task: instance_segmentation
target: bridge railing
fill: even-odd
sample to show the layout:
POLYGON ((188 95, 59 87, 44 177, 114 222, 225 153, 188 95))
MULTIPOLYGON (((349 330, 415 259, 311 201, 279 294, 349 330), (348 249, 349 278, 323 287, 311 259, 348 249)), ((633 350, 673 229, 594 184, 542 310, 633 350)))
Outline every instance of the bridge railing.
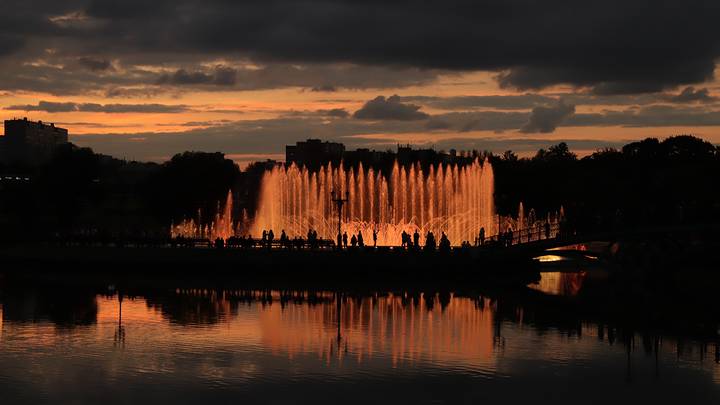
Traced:
POLYGON ((559 237, 561 233, 561 223, 551 223, 548 231, 543 224, 539 224, 539 225, 512 231, 512 237, 509 237, 509 232, 493 235, 485 240, 488 241, 496 243, 500 243, 506 245, 515 245, 551 239, 555 239, 559 237))

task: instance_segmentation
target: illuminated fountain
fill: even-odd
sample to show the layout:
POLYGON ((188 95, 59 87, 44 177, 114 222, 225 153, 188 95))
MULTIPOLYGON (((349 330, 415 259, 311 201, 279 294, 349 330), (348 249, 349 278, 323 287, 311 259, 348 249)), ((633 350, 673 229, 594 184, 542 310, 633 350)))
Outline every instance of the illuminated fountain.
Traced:
POLYGON ((550 238, 555 238, 559 231, 560 223, 565 219, 564 209, 561 205, 559 211, 553 212, 548 212, 546 216, 537 216, 535 210, 531 208, 526 215, 523 203, 519 202, 518 213, 516 217, 510 216, 498 216, 498 228, 500 232, 513 231, 513 237, 514 243, 521 242, 523 243, 545 239, 547 236, 545 233, 545 225, 549 224, 550 238))
POLYGON ((335 240, 338 219, 337 208, 332 199, 332 191, 349 198, 342 211, 341 230, 351 236, 362 232, 366 244, 372 244, 373 231, 377 232, 378 245, 400 246, 402 231, 412 235, 417 229, 422 244, 428 232, 433 232, 437 240, 444 231, 453 245, 460 245, 463 241, 474 242, 482 227, 485 231, 485 236, 489 241, 500 232, 514 231, 513 243, 534 241, 546 238, 545 224, 551 224, 550 237, 555 237, 564 214, 562 209, 545 217, 537 217, 532 208, 526 213, 521 202, 517 217, 496 215, 494 203, 494 174, 490 162, 477 160, 467 165, 430 165, 426 172, 417 164, 405 167, 395 163, 387 175, 372 168, 365 169, 361 163, 357 168, 334 167, 329 164, 314 172, 295 165, 277 166, 263 174, 255 215, 250 219, 243 209, 241 218, 233 218, 233 197, 229 191, 224 205, 218 204, 217 212, 211 221, 203 221, 199 211, 197 217, 171 226, 171 237, 211 239, 251 234, 257 238, 265 230, 273 230, 278 237, 283 229, 289 237, 304 236, 311 229, 317 231, 321 238, 335 240))
POLYGON ((262 181, 257 210, 251 230, 251 234, 258 235, 264 230, 273 229, 277 235, 283 229, 290 235, 304 235, 310 229, 316 230, 321 237, 334 239, 337 231, 337 214, 331 200, 332 190, 349 197, 349 202, 344 207, 342 229, 350 235, 362 231, 366 243, 372 243, 372 232, 377 231, 378 245, 400 245, 402 231, 413 234, 418 229, 422 241, 429 230, 438 238, 443 231, 454 245, 458 245, 463 241, 473 241, 481 229, 489 236, 497 233, 498 219, 495 214, 493 169, 488 161, 482 162, 476 159, 471 165, 435 165, 424 172, 419 165, 404 167, 395 163, 388 178, 372 168, 365 169, 361 163, 356 170, 328 165, 315 172, 292 165, 288 167, 277 167, 265 173, 262 181))
POLYGON ((203 226, 202 224, 200 212, 198 212, 198 219, 187 219, 176 225, 171 225, 171 237, 175 238, 180 236, 188 238, 204 238, 213 239, 218 238, 226 239, 237 234, 233 219, 233 197, 231 191, 228 191, 225 203, 222 207, 218 204, 217 212, 213 221, 208 225, 203 226))

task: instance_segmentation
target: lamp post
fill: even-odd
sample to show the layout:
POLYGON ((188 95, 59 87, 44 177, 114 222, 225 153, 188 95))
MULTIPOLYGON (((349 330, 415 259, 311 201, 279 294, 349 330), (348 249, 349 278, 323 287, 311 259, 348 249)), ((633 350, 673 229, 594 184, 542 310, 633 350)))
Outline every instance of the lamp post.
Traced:
POLYGON ((333 189, 331 192, 331 201, 337 206, 338 216, 338 235, 342 234, 341 233, 342 211, 343 205, 349 201, 349 192, 347 191, 345 192, 345 196, 344 200, 341 196, 341 194, 333 189))

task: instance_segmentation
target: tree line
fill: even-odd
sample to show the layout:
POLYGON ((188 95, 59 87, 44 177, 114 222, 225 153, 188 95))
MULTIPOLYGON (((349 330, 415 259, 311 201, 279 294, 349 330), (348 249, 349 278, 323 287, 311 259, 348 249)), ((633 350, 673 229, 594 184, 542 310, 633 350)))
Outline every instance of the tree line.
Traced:
MULTIPOLYGON (((221 153, 183 152, 161 164, 129 161, 95 153, 90 149, 68 144, 59 149, 50 161, 38 167, 0 167, 0 238, 8 240, 87 232, 134 235, 165 234, 170 224, 186 218, 201 218, 202 222, 211 220, 229 190, 233 190, 237 210, 254 211, 261 178, 268 163, 254 164, 243 170, 221 153)), ((496 154, 485 152, 474 154, 491 159, 495 174, 495 200, 498 214, 517 215, 519 203, 535 209, 538 216, 558 210, 561 205, 578 227, 607 226, 619 222, 627 226, 658 225, 673 223, 715 223, 720 213, 720 190, 718 176, 720 165, 720 148, 692 135, 679 135, 662 140, 651 138, 627 144, 620 149, 606 148, 579 159, 564 142, 538 151, 534 156, 520 157, 512 151, 496 154)))

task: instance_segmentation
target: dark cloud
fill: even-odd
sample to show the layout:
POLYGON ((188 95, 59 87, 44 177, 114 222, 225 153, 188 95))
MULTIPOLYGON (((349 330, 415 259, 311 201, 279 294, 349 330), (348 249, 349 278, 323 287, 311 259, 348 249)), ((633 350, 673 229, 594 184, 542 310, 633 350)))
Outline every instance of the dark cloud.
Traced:
POLYGON ((112 65, 110 61, 103 59, 97 59, 90 57, 80 57, 77 62, 82 66, 90 70, 95 72, 100 71, 105 71, 111 69, 112 65))
POLYGON ((520 129, 521 132, 528 133, 551 133, 564 121, 575 113, 575 105, 567 105, 562 101, 552 106, 541 106, 533 108, 532 112, 527 123, 520 129))
POLYGON ((354 112, 353 117, 358 119, 381 120, 396 120, 403 121, 422 120, 428 118, 429 115, 419 110, 421 107, 417 105, 401 102, 401 97, 394 95, 387 98, 383 96, 379 96, 365 103, 361 109, 354 112))
POLYGON ((482 131, 489 131, 502 132, 508 130, 514 130, 519 128, 527 122, 530 113, 525 112, 485 111, 478 111, 476 112, 452 112, 444 114, 433 115, 426 124, 426 128, 430 130, 441 130, 461 132, 482 131))
POLYGON ((237 74, 237 70, 223 66, 216 66, 213 72, 208 73, 200 71, 191 72, 181 68, 172 74, 164 74, 158 79, 157 84, 186 85, 207 85, 230 86, 236 84, 237 74))
POLYGON ((39 101, 38 105, 13 105, 3 108, 6 110, 33 111, 42 111, 52 113, 69 112, 73 112, 78 111, 78 104, 73 102, 57 102, 39 101))
POLYGON ((150 98, 162 95, 163 94, 168 92, 163 89, 155 86, 124 87, 120 86, 116 87, 110 87, 106 89, 102 95, 108 98, 150 98))
POLYGON ((691 86, 684 88, 678 95, 668 97, 667 100, 676 103, 709 103, 717 101, 717 98, 710 95, 707 88, 696 89, 691 86))
POLYGON ((105 104, 87 103, 59 102, 39 101, 37 105, 14 105, 5 107, 5 110, 34 111, 42 111, 51 113, 74 112, 120 113, 180 113, 190 111, 188 107, 184 105, 144 104, 105 104))
POLYGON ((0 32, 0 57, 5 55, 9 55, 18 50, 21 49, 24 44, 24 40, 20 37, 13 35, 7 35, 0 32))
POLYGON ((445 110, 467 110, 484 109, 507 110, 528 110, 536 107, 555 104, 563 100, 566 104, 595 106, 599 105, 616 106, 636 105, 641 106, 672 103, 680 104, 685 103, 712 103, 718 101, 717 97, 712 96, 707 88, 696 89, 690 85, 678 94, 668 93, 650 93, 631 95, 599 95, 587 92, 544 94, 528 93, 520 95, 459 96, 442 97, 436 96, 404 96, 400 98, 404 102, 415 102, 424 106, 445 110))
POLYGON ((447 130, 452 128, 452 127, 451 123, 444 119, 438 118, 434 118, 429 119, 427 122, 425 127, 429 130, 433 131, 440 130, 447 130))
POLYGON ((294 65, 277 63, 261 66, 246 66, 240 61, 209 68, 205 67, 205 62, 199 61, 181 66, 169 66, 161 61, 161 57, 153 57, 151 61, 159 64, 146 66, 131 64, 141 60, 124 60, 120 69, 114 69, 112 63, 108 70, 93 70, 83 66, 82 70, 65 68, 79 65, 78 58, 52 54, 42 54, 31 63, 20 66, 17 62, 0 59, 0 67, 4 74, 0 76, 0 89, 11 90, 46 92, 57 95, 93 94, 98 96, 146 98, 166 94, 189 92, 199 88, 204 91, 259 90, 295 87, 306 89, 330 90, 325 83, 329 81, 335 83, 335 89, 377 89, 423 85, 435 81, 440 72, 431 70, 410 68, 401 69, 371 66, 345 65, 294 65), (168 73, 157 73, 158 69, 174 69, 168 73))
POLYGON ((340 108, 336 108, 336 109, 325 110, 325 112, 328 117, 345 118, 349 117, 350 116, 349 112, 344 109, 340 108))
POLYGON ((617 111, 605 111, 601 113, 592 113, 576 114, 565 121, 563 125, 570 126, 613 126, 638 127, 689 126, 693 127, 702 126, 720 126, 720 111, 698 107, 676 107, 665 105, 656 105, 639 108, 634 108, 617 111))
POLYGON ((331 85, 319 85, 321 86, 316 86, 311 88, 312 93, 313 92, 336 92, 337 88, 335 86, 331 85))
POLYGON ((448 110, 488 108, 508 110, 523 109, 530 109, 536 106, 556 102, 558 99, 554 97, 536 94, 525 94, 521 95, 500 95, 478 96, 460 96, 446 97, 424 96, 409 96, 401 97, 401 100, 407 102, 416 102, 434 108, 448 110))
MULTIPOLYGON (((593 88, 594 94, 623 94, 660 91, 711 79, 720 50, 720 31, 715 28, 720 15, 720 5, 704 0, 668 0, 657 4, 639 0, 614 0, 573 2, 565 0, 446 1, 431 0, 420 3, 406 1, 311 0, 300 2, 285 0, 230 2, 226 0, 156 0, 152 1, 78 0, 7 0, 3 5, 9 12, 0 18, 0 55, 34 54, 50 47, 74 58, 105 51, 120 59, 129 58, 140 64, 172 63, 180 67, 204 60, 246 58, 262 64, 338 64, 448 70, 484 70, 498 72, 498 81, 504 86, 528 90, 559 84, 593 88)), ((176 82, 218 80, 210 73, 188 70, 176 82)), ((310 88, 325 84, 342 85, 328 80, 305 87, 310 88)))
POLYGON ((351 115, 348 111, 343 108, 336 108, 334 109, 323 109, 308 111, 310 110, 303 110, 277 111, 280 117, 298 117, 311 118, 315 117, 336 118, 347 118, 351 115))

